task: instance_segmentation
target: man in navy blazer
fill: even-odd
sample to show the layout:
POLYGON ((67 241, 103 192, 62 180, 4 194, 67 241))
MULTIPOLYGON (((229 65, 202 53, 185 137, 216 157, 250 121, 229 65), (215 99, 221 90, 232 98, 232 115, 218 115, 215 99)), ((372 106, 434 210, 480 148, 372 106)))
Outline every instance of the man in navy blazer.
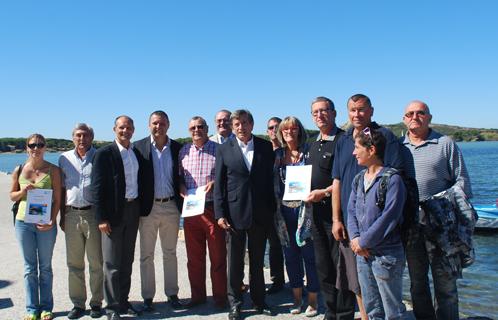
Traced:
POLYGON ((220 227, 227 230, 228 276, 228 297, 230 305, 229 319, 239 319, 242 300, 241 284, 244 273, 244 258, 247 238, 250 263, 250 292, 251 298, 258 313, 270 313, 269 309, 265 301, 265 287, 263 270, 265 249, 268 233, 273 224, 273 218, 276 207, 273 190, 273 173, 274 155, 271 143, 252 134, 254 122, 251 113, 246 110, 236 110, 231 114, 232 129, 236 136, 218 147, 216 155, 216 172, 214 196, 215 216, 220 227))
POLYGON ((138 161, 130 143, 134 130, 133 120, 127 116, 118 116, 115 121, 114 131, 116 138, 114 142, 97 150, 95 155, 92 173, 92 188, 96 211, 96 216, 102 236, 102 246, 104 270, 104 297, 107 303, 106 310, 107 318, 113 320, 120 319, 120 313, 127 313, 133 315, 139 314, 128 301, 128 297, 131 284, 131 276, 135 245, 139 222, 140 204, 138 200, 138 161))
POLYGON ((153 300, 156 290, 154 258, 154 252, 158 234, 160 239, 163 256, 164 282, 164 290, 170 304, 175 309, 180 309, 182 305, 177 295, 179 290, 178 283, 177 260, 176 251, 178 236, 182 198, 179 194, 179 171, 178 156, 181 144, 169 138, 167 134, 170 125, 168 115, 163 111, 154 111, 149 117, 149 125, 150 135, 134 143, 134 146, 140 166, 138 178, 139 190, 139 197, 141 205, 140 217, 140 260, 141 282, 141 293, 144 300, 144 311, 153 311, 153 300))

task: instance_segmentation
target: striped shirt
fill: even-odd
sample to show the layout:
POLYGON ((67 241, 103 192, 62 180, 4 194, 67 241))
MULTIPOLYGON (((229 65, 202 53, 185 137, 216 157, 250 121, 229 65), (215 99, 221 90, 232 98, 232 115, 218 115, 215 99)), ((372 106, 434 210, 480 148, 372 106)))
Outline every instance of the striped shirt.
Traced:
POLYGON ((404 167, 408 175, 415 178, 418 184, 420 201, 425 200, 434 195, 451 187, 456 184, 460 186, 467 196, 471 199, 472 193, 469 177, 461 151, 452 139, 431 129, 426 141, 417 146, 411 143, 408 134, 400 139, 402 146, 402 154, 404 162, 404 167))
MULTIPOLYGON (((179 153, 179 175, 183 177, 186 189, 193 189, 205 185, 210 182, 215 180, 215 164, 217 143, 209 140, 200 148, 199 148, 193 144, 187 144, 183 146, 179 153)), ((211 190, 206 196, 206 201, 213 201, 213 193, 211 190)))

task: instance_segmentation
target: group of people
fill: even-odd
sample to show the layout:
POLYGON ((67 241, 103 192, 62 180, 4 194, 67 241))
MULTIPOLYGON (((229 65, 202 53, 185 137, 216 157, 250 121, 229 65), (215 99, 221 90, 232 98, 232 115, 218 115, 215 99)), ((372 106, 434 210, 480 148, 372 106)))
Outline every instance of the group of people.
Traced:
POLYGON ((458 319, 457 278, 472 259, 471 238, 456 242, 452 230, 464 230, 457 219, 445 219, 450 223, 442 228, 430 228, 442 216, 459 215, 450 196, 471 197, 470 182, 461 152, 452 140, 428 127, 432 118, 428 105, 420 101, 409 102, 402 117, 408 132, 399 140, 392 132, 372 121, 374 109, 369 98, 361 93, 347 99, 349 126, 345 131, 336 126, 336 107, 330 98, 318 97, 311 102, 311 116, 319 131, 317 138, 309 139, 300 120, 294 116, 270 118, 266 124, 269 141, 253 135, 254 118, 248 110, 220 110, 215 117, 216 133, 209 138, 207 121, 199 116, 192 117, 187 125, 193 142, 182 145, 168 136, 169 118, 165 111, 154 111, 149 118, 150 135, 132 143, 135 123, 125 114, 115 119, 113 142, 96 150, 92 145, 94 131, 88 124, 77 124, 72 133, 75 149, 61 154, 58 167, 44 160, 46 141, 41 134, 32 134, 27 140, 28 161, 14 170, 10 198, 20 203, 14 226, 23 257, 26 298, 26 320, 53 319, 52 275, 51 262, 57 231, 56 220, 60 211, 60 227, 65 233, 68 273, 69 296, 74 306, 68 315, 69 320, 80 318, 86 313, 85 255, 88 259, 91 296, 89 301, 91 317, 98 318, 105 312, 107 319, 121 319, 121 315, 153 311, 156 288, 154 261, 155 245, 159 234, 164 268, 164 293, 173 309, 192 307, 206 303, 206 246, 209 253, 213 300, 219 310, 229 307, 228 320, 240 319, 245 289, 244 278, 245 254, 249 255, 249 292, 256 313, 274 315, 273 309, 266 303, 265 295, 280 291, 284 286, 284 260, 293 299, 290 314, 318 315, 318 293, 321 292, 326 308, 324 319, 353 319, 356 305, 364 319, 400 319, 405 311, 402 301, 402 274, 407 261, 414 312, 416 319, 458 319), (184 218, 183 225, 188 262, 187 267, 191 290, 190 302, 186 303, 178 298, 178 268, 176 250, 183 199, 200 186, 206 193, 203 214, 184 218), (24 223, 27 192, 34 188, 53 189, 51 220, 48 224, 24 223), (311 192, 303 201, 283 200, 288 167, 311 165, 311 192), (140 266, 142 307, 138 308, 128 302, 137 233, 140 237, 140 266), (404 212, 410 194, 406 177, 416 180, 420 208, 407 230, 404 212), (263 266, 268 241, 272 285, 266 290, 263 266), (433 272, 434 304, 428 278, 429 266, 433 272), (304 309, 303 296, 305 291, 307 303, 304 309))

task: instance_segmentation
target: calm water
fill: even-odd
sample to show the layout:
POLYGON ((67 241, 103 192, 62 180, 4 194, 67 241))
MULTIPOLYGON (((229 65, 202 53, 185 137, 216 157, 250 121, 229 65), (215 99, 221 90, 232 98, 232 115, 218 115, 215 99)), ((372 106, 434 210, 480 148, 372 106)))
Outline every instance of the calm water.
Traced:
MULTIPOLYGON (((464 278, 459 280, 460 310, 463 317, 476 316, 485 316, 498 319, 498 254, 498 234, 479 234, 475 235, 476 257, 476 262, 470 267, 464 270, 464 278)), ((498 197, 498 142, 472 142, 460 144, 471 179, 474 196, 473 203, 478 204, 494 204, 498 197)), ((14 167, 26 159, 26 154, 0 154, 0 172, 11 172, 14 167)), ((57 164, 59 153, 46 153, 46 160, 57 164)), ((408 285, 410 280, 406 277, 404 298, 409 299, 408 285)))

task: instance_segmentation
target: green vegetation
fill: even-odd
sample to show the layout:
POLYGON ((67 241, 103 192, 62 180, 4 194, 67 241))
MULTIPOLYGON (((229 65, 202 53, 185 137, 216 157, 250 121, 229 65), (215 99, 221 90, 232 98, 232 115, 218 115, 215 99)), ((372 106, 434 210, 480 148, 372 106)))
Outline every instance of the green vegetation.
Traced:
MULTIPOLYGON (((441 133, 450 136, 456 141, 498 141, 498 129, 470 128, 438 124, 431 124, 432 128, 441 133)), ((0 152, 23 152, 26 147, 26 143, 25 138, 0 138, 0 152)), ((62 139, 47 138, 47 145, 48 151, 56 152, 69 150, 73 148, 72 140, 62 139)), ((400 136, 406 132, 406 127, 401 121, 400 123, 388 125, 382 125, 392 130, 395 135, 400 136)), ((318 131, 316 130, 306 130, 310 141, 317 135, 318 131)), ((185 137, 183 138, 176 138, 175 140, 183 144, 192 142, 190 137, 185 137)), ((109 141, 94 141, 94 146, 98 148, 109 143, 109 141)), ((268 140, 267 135, 257 134, 257 136, 268 140)))

